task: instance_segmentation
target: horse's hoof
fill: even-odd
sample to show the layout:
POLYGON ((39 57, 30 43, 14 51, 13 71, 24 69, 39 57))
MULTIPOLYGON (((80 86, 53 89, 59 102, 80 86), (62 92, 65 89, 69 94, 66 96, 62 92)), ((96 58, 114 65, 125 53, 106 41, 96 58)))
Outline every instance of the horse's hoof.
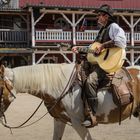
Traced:
POLYGON ((137 118, 139 116, 139 112, 135 111, 133 114, 133 116, 137 118))

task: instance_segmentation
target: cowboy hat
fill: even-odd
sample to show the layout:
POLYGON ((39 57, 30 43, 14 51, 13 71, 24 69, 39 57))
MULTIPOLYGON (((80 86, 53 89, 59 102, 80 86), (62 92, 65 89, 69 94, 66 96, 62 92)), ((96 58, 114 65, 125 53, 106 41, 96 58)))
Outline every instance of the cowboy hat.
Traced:
POLYGON ((95 10, 95 13, 99 13, 100 12, 104 13, 108 15, 112 18, 114 18, 113 15, 113 10, 109 5, 105 4, 101 6, 100 7, 99 9, 95 10))

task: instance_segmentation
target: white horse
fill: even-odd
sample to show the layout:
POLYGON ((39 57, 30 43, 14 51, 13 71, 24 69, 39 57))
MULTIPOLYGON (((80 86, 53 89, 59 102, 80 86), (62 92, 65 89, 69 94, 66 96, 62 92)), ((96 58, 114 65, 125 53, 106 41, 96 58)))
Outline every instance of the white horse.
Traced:
MULTIPOLYGON (((81 88, 76 80, 72 85, 76 70, 75 68, 75 64, 40 64, 38 65, 26 66, 18 67, 10 69, 11 68, 6 68, 1 64, 0 71, 0 104, 2 104, 0 107, 0 116, 2 117, 3 113, 8 107, 12 101, 15 95, 12 94, 17 93, 28 93, 37 97, 41 98, 44 102, 50 113, 54 118, 54 127, 53 140, 61 140, 66 126, 66 122, 71 122, 72 126, 78 133, 82 140, 92 140, 92 137, 87 128, 81 125, 81 123, 84 119, 84 109, 83 102, 81 98, 81 88)), ((119 110, 114 102, 111 94, 106 90, 98 92, 98 97, 99 103, 97 111, 97 119, 99 123, 114 123, 119 121, 119 110)), ((140 68, 138 67, 131 68, 128 69, 131 74, 134 80, 132 86, 133 87, 134 99, 133 112, 137 113, 139 117, 140 115, 140 68)), ((131 110, 132 104, 122 106, 122 120, 123 120, 129 117, 131 110)))

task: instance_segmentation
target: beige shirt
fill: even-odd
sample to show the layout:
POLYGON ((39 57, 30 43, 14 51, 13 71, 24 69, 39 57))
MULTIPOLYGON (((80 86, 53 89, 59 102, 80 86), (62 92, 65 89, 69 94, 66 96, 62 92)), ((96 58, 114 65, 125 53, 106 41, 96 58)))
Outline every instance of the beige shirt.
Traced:
POLYGON ((116 46, 123 48, 126 48, 127 44, 125 33, 123 29, 117 24, 116 23, 112 23, 110 26, 109 35, 112 41, 113 40, 114 41, 116 46))

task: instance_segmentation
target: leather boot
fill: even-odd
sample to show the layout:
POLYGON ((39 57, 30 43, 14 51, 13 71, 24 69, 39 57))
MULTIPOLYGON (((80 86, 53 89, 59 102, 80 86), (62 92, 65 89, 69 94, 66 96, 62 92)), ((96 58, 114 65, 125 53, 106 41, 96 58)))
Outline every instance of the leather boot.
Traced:
POLYGON ((89 107, 90 107, 93 114, 96 114, 97 109, 98 105, 98 101, 97 97, 95 98, 88 98, 87 100, 89 107))
POLYGON ((89 116, 86 118, 85 119, 83 123, 82 124, 83 126, 88 127, 93 127, 97 125, 98 123, 96 119, 96 112, 98 105, 98 99, 96 98, 89 98, 87 99, 88 105, 88 109, 87 109, 89 113, 89 116))

